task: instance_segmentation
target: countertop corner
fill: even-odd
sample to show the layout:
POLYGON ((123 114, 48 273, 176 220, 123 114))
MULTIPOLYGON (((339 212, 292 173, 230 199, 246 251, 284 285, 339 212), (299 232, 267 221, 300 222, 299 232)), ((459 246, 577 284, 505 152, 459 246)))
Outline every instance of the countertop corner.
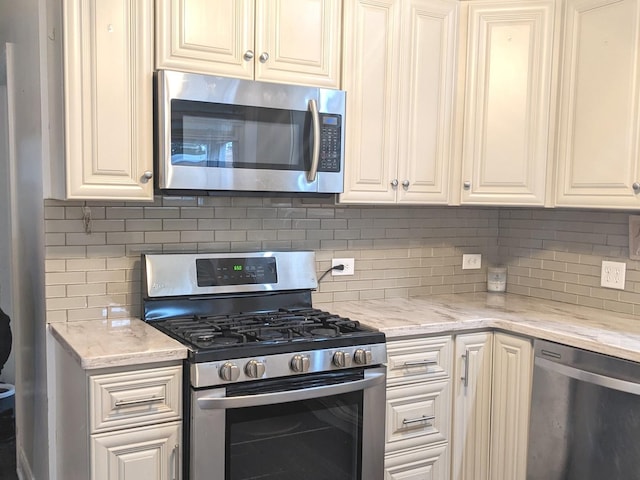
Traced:
POLYGON ((182 344, 136 318, 96 320, 48 324, 48 329, 54 339, 77 360, 81 367, 86 370, 173 361, 179 361, 187 357, 187 348, 182 344))

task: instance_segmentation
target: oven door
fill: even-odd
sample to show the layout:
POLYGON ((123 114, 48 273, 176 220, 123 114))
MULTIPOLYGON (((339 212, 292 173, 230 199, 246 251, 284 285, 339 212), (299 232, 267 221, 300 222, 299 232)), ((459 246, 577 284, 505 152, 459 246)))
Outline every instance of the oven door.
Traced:
POLYGON ((192 392, 191 408, 190 461, 189 479, 198 480, 221 479, 230 480, 268 479, 275 480, 301 479, 310 480, 382 480, 384 462, 385 366, 257 382, 192 392))

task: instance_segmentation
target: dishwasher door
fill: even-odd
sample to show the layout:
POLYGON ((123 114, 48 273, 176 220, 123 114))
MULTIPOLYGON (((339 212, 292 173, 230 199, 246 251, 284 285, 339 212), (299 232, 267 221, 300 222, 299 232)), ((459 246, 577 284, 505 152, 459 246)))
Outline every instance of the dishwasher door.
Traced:
POLYGON ((534 343, 535 361, 533 380, 527 471, 527 480, 640 480, 640 364, 537 339, 534 343))

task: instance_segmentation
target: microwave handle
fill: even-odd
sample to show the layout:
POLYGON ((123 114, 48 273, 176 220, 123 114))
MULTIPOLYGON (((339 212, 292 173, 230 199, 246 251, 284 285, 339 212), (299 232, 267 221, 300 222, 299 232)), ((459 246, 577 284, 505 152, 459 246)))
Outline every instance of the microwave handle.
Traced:
POLYGON ((316 99, 310 99, 308 105, 312 118, 313 134, 314 140, 312 152, 312 158, 310 170, 307 174, 307 180, 310 182, 315 182, 318 168, 320 149, 320 122, 316 99))

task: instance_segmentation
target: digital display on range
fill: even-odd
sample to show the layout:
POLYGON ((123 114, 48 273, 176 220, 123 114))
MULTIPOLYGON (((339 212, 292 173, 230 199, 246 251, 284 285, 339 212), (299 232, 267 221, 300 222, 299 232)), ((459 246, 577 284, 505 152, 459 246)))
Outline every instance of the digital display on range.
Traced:
POLYGON ((249 258, 212 258, 196 259, 196 267, 197 285, 200 287, 223 286, 245 285, 258 284, 270 284, 277 283, 277 274, 276 259, 272 257, 253 257, 249 258))

